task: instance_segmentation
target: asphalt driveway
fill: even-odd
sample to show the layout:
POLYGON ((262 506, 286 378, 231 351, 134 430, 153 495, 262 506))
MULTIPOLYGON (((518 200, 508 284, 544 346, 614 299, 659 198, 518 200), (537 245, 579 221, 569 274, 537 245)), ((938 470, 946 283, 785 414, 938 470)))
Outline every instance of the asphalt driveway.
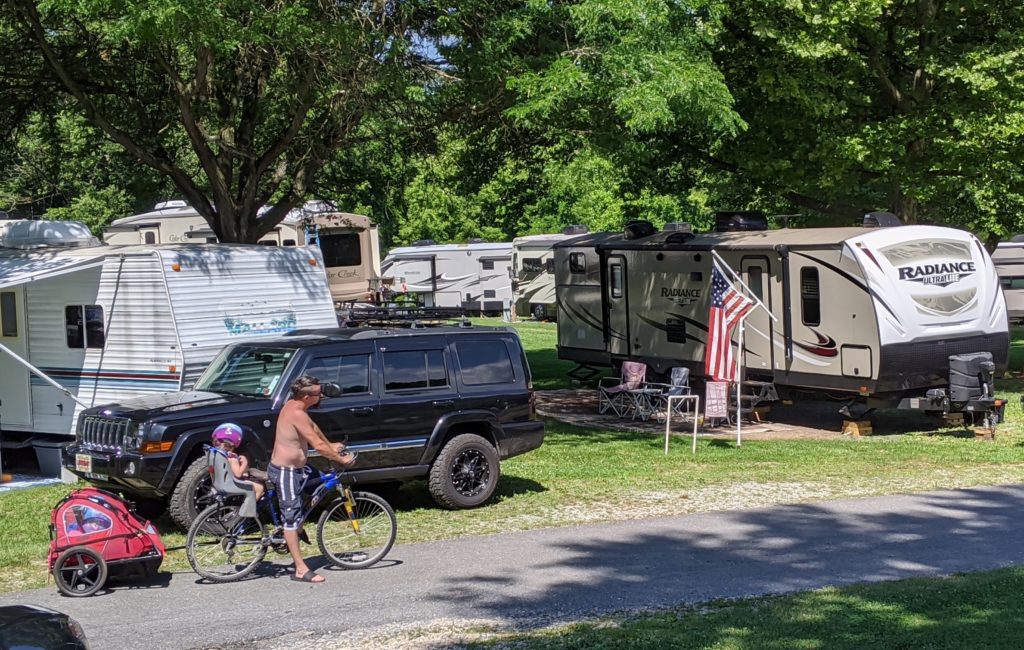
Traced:
POLYGON ((509 534, 422 544, 398 545, 378 567, 360 571, 321 570, 328 582, 316 586, 288 580, 283 559, 239 584, 221 585, 202 584, 193 573, 167 574, 157 585, 122 584, 85 600, 60 597, 55 587, 1 596, 0 604, 33 603, 67 612, 80 620, 94 648, 179 648, 212 647, 303 631, 338 634, 388 625, 426 624, 441 618, 476 618, 503 621, 519 627, 610 612, 916 576, 931 576, 990 569, 1024 562, 1024 484, 795 505, 509 534))

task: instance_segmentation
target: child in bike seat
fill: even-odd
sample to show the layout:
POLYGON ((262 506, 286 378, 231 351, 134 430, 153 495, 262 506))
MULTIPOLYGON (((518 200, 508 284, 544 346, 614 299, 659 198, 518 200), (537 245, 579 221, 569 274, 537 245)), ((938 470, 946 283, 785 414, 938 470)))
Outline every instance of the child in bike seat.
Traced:
POLYGON ((246 483, 252 486, 257 499, 261 498, 265 490, 264 485, 250 474, 249 462, 246 457, 235 452, 242 443, 242 430, 238 425, 231 423, 225 423, 218 426, 212 434, 212 445, 225 453, 232 473, 236 480, 246 483))

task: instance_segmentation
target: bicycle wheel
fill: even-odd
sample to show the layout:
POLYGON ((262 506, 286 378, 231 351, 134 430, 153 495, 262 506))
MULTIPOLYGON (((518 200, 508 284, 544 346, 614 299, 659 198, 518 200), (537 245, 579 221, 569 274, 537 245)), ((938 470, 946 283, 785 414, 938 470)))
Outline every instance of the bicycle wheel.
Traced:
POLYGON ((396 538, 397 526, 394 511, 384 499, 372 493, 354 492, 355 509, 351 520, 346 513, 343 498, 335 499, 321 515, 317 528, 317 539, 320 550, 334 566, 348 569, 369 567, 381 560, 390 550, 396 538))
POLYGON ((238 580, 250 574, 266 554, 269 537, 269 529, 256 518, 243 517, 238 514, 238 506, 225 504, 214 504, 203 511, 195 520, 189 530, 186 543, 187 558, 194 571, 202 577, 213 582, 224 583, 238 580))

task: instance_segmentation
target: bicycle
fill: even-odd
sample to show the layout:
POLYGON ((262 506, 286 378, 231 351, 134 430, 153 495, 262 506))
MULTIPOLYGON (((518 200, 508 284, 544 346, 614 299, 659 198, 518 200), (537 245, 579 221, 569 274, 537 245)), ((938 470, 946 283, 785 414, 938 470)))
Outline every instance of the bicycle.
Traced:
MULTIPOLYGON (((271 549, 281 554, 288 553, 283 534, 282 519, 276 497, 277 486, 268 481, 266 492, 256 504, 256 516, 241 515, 242 506, 223 491, 218 491, 215 503, 200 513, 190 528, 186 542, 186 553, 193 570, 202 577, 213 582, 223 583, 237 581, 249 575, 271 549)), ((386 556, 396 540, 397 526, 394 512, 388 502, 375 494, 355 491, 344 481, 342 472, 331 471, 309 478, 303 490, 303 506, 299 516, 300 526, 309 515, 332 491, 337 490, 340 496, 328 505, 319 518, 316 530, 317 543, 321 551, 332 565, 345 569, 365 568, 374 565, 386 556)))

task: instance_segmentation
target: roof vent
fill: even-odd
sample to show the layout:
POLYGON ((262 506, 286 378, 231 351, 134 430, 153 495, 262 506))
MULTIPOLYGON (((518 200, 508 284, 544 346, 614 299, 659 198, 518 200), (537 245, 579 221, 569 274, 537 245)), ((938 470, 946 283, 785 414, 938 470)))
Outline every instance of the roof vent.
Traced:
POLYGON ((412 246, 431 246, 436 245, 435 241, 431 239, 424 239, 420 240, 417 240, 412 243, 412 246))
POLYGON ((695 238, 695 234, 688 231, 677 231, 669 234, 666 238, 666 243, 673 244, 684 244, 695 238))
POLYGON ((161 210, 178 209, 187 208, 188 206, 187 202, 183 200, 171 200, 167 201, 159 202, 155 205, 154 210, 161 210))
POLYGON ((585 225, 577 224, 567 226, 562 229, 562 235, 581 235, 589 233, 589 228, 585 225))
POLYGON ((83 223, 75 221, 14 220, 0 225, 0 247, 18 249, 61 248, 98 246, 102 244, 83 223))
POLYGON ((764 213, 760 211, 721 211, 715 213, 715 232, 744 231, 759 231, 768 229, 767 219, 764 213))
POLYGON ((883 211, 865 213, 862 225, 865 227, 893 227, 903 225, 897 216, 892 213, 883 211))
POLYGON ((657 232, 651 221, 641 220, 632 220, 627 222, 624 228, 624 239, 629 240, 643 238, 654 234, 657 232))
POLYGON ((472 238, 468 240, 469 245, 470 244, 480 244, 484 243, 484 239, 480 238, 472 238))
POLYGON ((663 232, 683 232, 692 233, 693 229, 691 224, 687 222, 668 222, 663 228, 663 232))

